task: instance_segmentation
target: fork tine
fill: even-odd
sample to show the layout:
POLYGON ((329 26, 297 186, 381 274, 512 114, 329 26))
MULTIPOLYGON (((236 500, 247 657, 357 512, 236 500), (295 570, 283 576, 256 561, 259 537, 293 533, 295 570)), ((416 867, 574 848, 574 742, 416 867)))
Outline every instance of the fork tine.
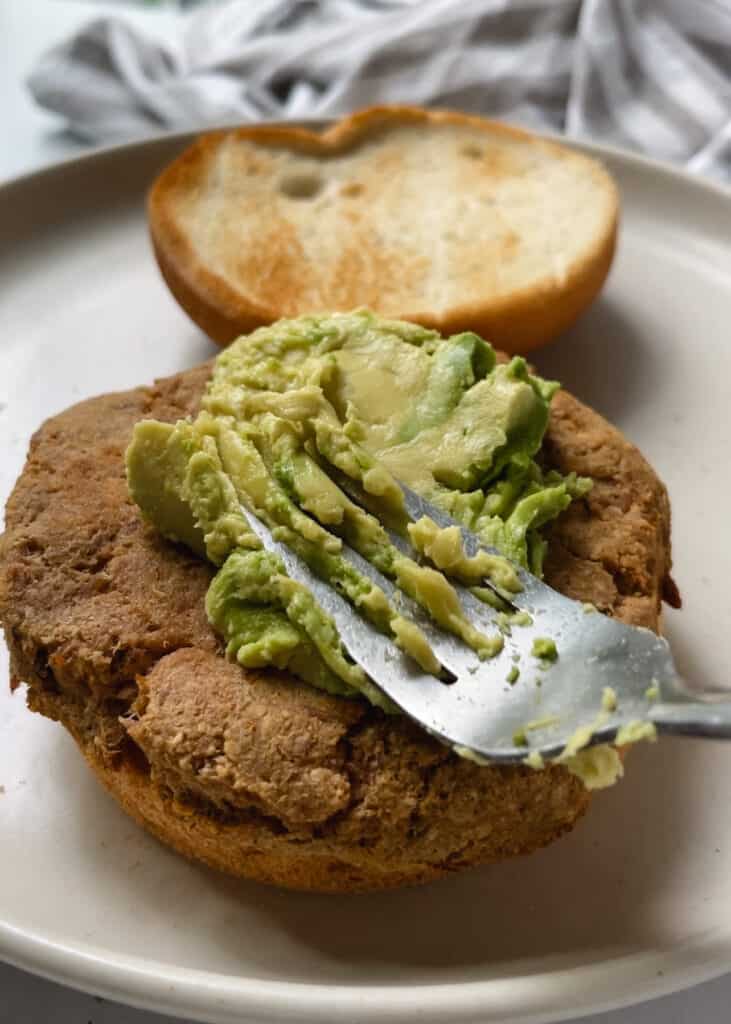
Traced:
MULTIPOLYGON (((265 548, 279 555, 289 576, 305 584, 321 607, 335 622, 345 650, 380 690, 425 729, 464 755, 505 763, 522 761, 530 751, 549 759, 558 756, 576 732, 583 737, 578 748, 613 739, 620 725, 650 720, 646 690, 659 682, 665 694, 678 679, 666 642, 649 631, 632 628, 601 614, 586 615, 582 605, 561 595, 525 571, 520 572, 525 588, 516 604, 536 615, 534 620, 505 637, 503 651, 483 662, 459 637, 441 630, 420 607, 360 554, 344 543, 341 554, 361 573, 380 587, 397 611, 406 613, 422 630, 436 657, 456 678, 452 687, 425 671, 388 636, 366 619, 328 581, 318 577, 298 555, 274 538, 265 523, 241 509, 265 548), (540 664, 533 644, 547 635, 557 639, 561 656, 555 665, 540 664), (598 714, 605 689, 616 687, 623 707, 598 714), (521 675, 515 686, 508 684, 517 659, 521 675), (541 687, 540 671, 551 672, 545 687, 541 687), (529 741, 513 739, 529 732, 529 741)), ((455 586, 466 616, 477 626, 494 627, 500 621, 494 608, 476 598, 466 587, 455 586)), ((481 541, 463 529, 468 556, 481 541)), ((431 506, 420 503, 421 514, 429 514, 431 506)), ((445 525, 444 515, 434 515, 437 525, 445 525)))
MULTIPOLYGON (((503 696, 501 686, 483 686, 479 702, 470 692, 457 692, 461 687, 447 685, 436 677, 422 670, 413 659, 399 649, 391 637, 382 633, 365 618, 355 613, 350 603, 328 583, 314 574, 302 559, 285 545, 275 540, 267 526, 254 515, 242 509, 253 531, 260 539, 264 548, 278 554, 290 576, 306 585, 320 605, 336 622, 344 647, 380 689, 421 726, 441 741, 453 747, 458 746, 463 753, 470 752, 460 742, 460 735, 469 735, 471 722, 490 715, 491 706, 498 708, 503 696), (445 729, 445 721, 450 721, 450 727, 445 729)), ((446 654, 444 644, 454 642, 455 650, 459 644, 476 662, 476 656, 456 637, 443 633, 427 623, 430 635, 435 637, 441 653, 446 654)), ((514 746, 504 745, 497 753, 497 760, 514 761, 524 756, 526 751, 514 746)), ((459 679, 463 683, 472 675, 461 661, 459 679)), ((392 587, 392 583, 384 578, 384 586, 392 587)), ((354 559, 360 559, 356 552, 352 552, 354 559)))
MULTIPOLYGON (((431 647, 441 664, 458 679, 464 680, 468 675, 472 676, 480 664, 477 654, 455 635, 438 628, 420 606, 412 599, 401 591, 393 581, 383 575, 355 550, 344 544, 341 554, 347 560, 360 572, 369 578, 382 589, 391 603, 398 609, 406 612, 408 616, 424 633, 431 647)), ((456 587, 460 598, 465 597, 475 604, 480 603, 462 587, 456 587)), ((496 625, 494 621, 485 618, 481 623, 495 629, 496 625)))

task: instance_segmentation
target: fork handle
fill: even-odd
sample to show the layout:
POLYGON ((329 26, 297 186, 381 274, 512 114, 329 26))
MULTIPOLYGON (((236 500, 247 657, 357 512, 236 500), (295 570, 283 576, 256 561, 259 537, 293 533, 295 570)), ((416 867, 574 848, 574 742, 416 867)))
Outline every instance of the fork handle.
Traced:
POLYGON ((690 702, 664 703, 654 705, 648 716, 659 732, 682 735, 722 739, 731 739, 731 701, 721 701, 717 703, 690 702))

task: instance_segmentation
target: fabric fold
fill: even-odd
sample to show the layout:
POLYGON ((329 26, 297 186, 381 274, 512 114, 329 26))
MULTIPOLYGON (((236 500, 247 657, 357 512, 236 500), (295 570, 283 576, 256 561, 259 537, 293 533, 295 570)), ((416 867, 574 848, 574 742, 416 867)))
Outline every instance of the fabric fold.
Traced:
POLYGON ((199 10, 182 20, 177 37, 163 42, 114 17, 97 19, 44 55, 27 82, 38 104, 63 116, 70 131, 91 143, 106 143, 173 130, 264 119, 337 117, 358 107, 382 102, 454 107, 526 125, 620 145, 727 181, 731 180, 731 2, 721 0, 420 0, 237 0, 199 10))

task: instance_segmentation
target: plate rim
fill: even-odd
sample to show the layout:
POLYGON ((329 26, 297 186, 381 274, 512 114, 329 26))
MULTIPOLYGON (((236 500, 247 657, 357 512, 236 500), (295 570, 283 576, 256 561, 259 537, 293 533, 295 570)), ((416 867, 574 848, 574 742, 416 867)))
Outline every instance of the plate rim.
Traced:
MULTIPOLYGON (((67 169, 161 143, 191 141, 207 133, 230 130, 241 127, 289 125, 321 130, 333 124, 336 119, 310 118, 272 118, 254 122, 228 121, 216 122, 200 127, 153 133, 134 139, 98 146, 84 152, 72 155, 0 180, 0 198, 6 190, 29 185, 47 176, 53 176, 67 169)), ((711 178, 707 178, 678 165, 615 145, 575 135, 534 129, 516 122, 515 126, 539 138, 574 148, 601 160, 607 158, 639 167, 711 193, 726 201, 731 200, 731 186, 711 178)), ((510 125, 515 124, 508 120, 503 122, 510 125)))
MULTIPOLYGON (((134 1006, 163 1013, 195 1014, 195 1020, 218 1022, 247 1020, 327 1024, 341 1024, 344 1016, 356 1014, 363 1024, 401 1024, 418 1012, 426 1024, 441 1022, 447 1013, 453 1023, 542 1024, 620 1008, 669 994, 717 977, 731 969, 731 935, 723 942, 709 933, 679 947, 597 961, 575 967, 484 980, 363 986, 266 979, 205 971, 117 953, 106 947, 66 941, 0 920, 0 960, 50 980, 134 1006), (423 1007, 423 989, 429 990, 429 1007, 423 1007), (566 1006, 566 990, 571 990, 571 1006, 566 1006)), ((74 155, 0 182, 0 202, 13 193, 63 176, 66 171, 112 160, 132 158, 136 152, 161 144, 184 144, 207 131, 236 126, 229 123, 202 128, 160 133, 74 155)), ((731 205, 731 186, 701 178, 682 168, 614 146, 555 133, 532 133, 570 146, 598 159, 686 186, 691 190, 731 205)), ((329 123, 319 118, 260 123, 294 123, 320 129, 329 123)))
POLYGON ((455 1024, 552 1024, 591 1014, 617 1010, 681 991, 726 974, 730 965, 729 943, 715 942, 710 934, 702 942, 686 944, 683 950, 691 961, 666 973, 669 951, 660 950, 640 955, 624 956, 570 968, 486 980, 370 986, 279 981, 233 976, 129 956, 103 957, 95 946, 83 943, 68 944, 0 922, 0 957, 6 963, 46 979, 127 1005, 164 1014, 184 1014, 186 1019, 219 1024, 264 1024, 340 1024, 356 1013, 359 1024, 397 1024, 412 1020, 416 1011, 425 1022, 449 1020, 455 1024), (8 939, 15 941, 17 954, 6 956, 3 948, 8 939), (528 995, 516 1009, 514 994, 518 986, 528 995), (596 998, 597 983, 614 993, 596 998), (572 993, 572 1003, 568 1008, 564 999, 568 988, 572 993), (73 973, 70 968, 81 963, 84 973, 73 973), (429 1008, 422 1003, 425 989, 429 994, 429 1008), (633 981, 628 985, 628 967, 633 981))

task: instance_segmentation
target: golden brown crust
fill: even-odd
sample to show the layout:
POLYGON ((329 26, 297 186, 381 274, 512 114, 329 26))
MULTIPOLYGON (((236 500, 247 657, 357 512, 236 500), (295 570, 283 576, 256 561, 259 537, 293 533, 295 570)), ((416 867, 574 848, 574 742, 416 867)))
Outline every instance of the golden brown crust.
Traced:
POLYGON ((620 432, 568 393, 560 390, 552 402, 550 419, 541 454, 548 465, 564 473, 574 472, 593 479, 592 489, 584 499, 574 502, 548 531, 549 547, 545 570, 547 582, 573 598, 592 602, 603 611, 628 623, 659 631, 662 600, 677 608, 681 600, 671 576, 670 506, 666 489, 636 447, 626 440, 620 432))
MULTIPOLYGON (((174 296, 189 315, 214 341, 224 346, 238 336, 277 319, 310 311, 311 302, 302 309, 282 304, 300 282, 297 277, 311 272, 304 266, 284 279, 278 303, 263 303, 233 286, 204 263, 178 222, 172 195, 182 190, 199 188, 213 155, 227 135, 314 156, 343 153, 382 130, 400 124, 429 126, 461 125, 513 140, 534 141, 536 137, 518 128, 455 111, 431 111, 406 106, 371 107, 340 120, 323 133, 286 125, 253 125, 202 136, 161 173, 151 189, 148 201, 148 219, 154 251, 161 271, 174 296)), ((505 352, 526 352, 547 343, 567 328, 594 299, 609 272, 615 251, 619 211, 618 200, 611 180, 604 174, 603 188, 612 196, 612 212, 587 255, 558 282, 548 265, 545 277, 532 286, 478 302, 459 303, 440 313, 433 309, 388 311, 388 315, 415 321, 446 334, 469 329, 479 333, 505 352)), ((345 306, 369 304, 379 313, 378 291, 366 298, 362 293, 363 283, 353 268, 355 298, 345 306)), ((542 140, 541 145, 564 160, 570 151, 560 145, 542 140)), ((387 289, 391 274, 384 266, 381 286, 387 289)), ((323 308, 339 308, 334 296, 328 296, 323 308)))
MULTIPOLYGON (((248 673, 226 662, 202 608, 211 568, 146 528, 126 494, 122 457, 133 423, 144 414, 171 420, 194 411, 209 369, 205 366, 143 389, 87 401, 48 421, 34 438, 26 467, 7 505, 7 531, 0 548, 0 614, 11 655, 12 680, 28 682, 30 707, 62 722, 73 734, 97 775, 133 817, 182 853, 230 873, 287 886, 324 891, 356 891, 430 880, 457 869, 535 850, 570 829, 589 803, 585 789, 561 767, 537 773, 522 767, 480 767, 460 759, 404 720, 390 719, 366 704, 329 697, 276 673, 248 673)), ((657 628, 661 592, 669 577, 669 511, 664 488, 640 454, 597 415, 564 393, 555 400, 544 453, 548 465, 588 473, 598 481, 590 497, 571 508, 554 527, 548 562, 548 580, 626 620, 657 628)))

